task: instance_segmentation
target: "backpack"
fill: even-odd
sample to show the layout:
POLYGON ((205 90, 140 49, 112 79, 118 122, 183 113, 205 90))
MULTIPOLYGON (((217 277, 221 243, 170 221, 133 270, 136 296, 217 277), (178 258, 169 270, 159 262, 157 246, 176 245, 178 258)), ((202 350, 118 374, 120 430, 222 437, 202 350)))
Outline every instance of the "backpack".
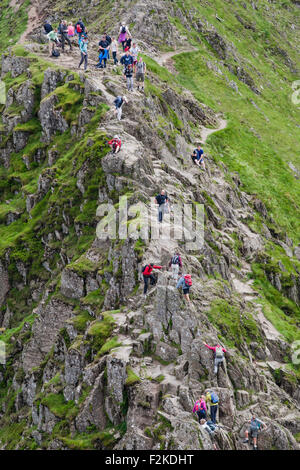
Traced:
POLYGON ((172 257, 171 264, 179 264, 179 257, 180 256, 176 255, 172 257))
POLYGON ((195 403, 195 411, 199 411, 203 408, 201 408, 201 404, 199 400, 195 403))
POLYGON ((117 108, 121 107, 122 103, 122 99, 119 95, 114 101, 115 104, 117 108))
POLYGON ((260 429, 260 423, 255 419, 253 419, 255 420, 251 419, 250 428, 251 431, 255 431, 259 429, 260 429))
POLYGON ((145 269, 150 265, 146 265, 142 267, 142 274, 144 274, 145 269))
POLYGON ((78 25, 77 23, 76 30, 79 34, 80 33, 82 32, 82 29, 79 23, 78 25))
POLYGON ((127 32, 126 28, 124 25, 121 30, 121 33, 124 34, 127 32))
POLYGON ((216 427, 212 421, 207 421, 206 423, 210 430, 211 431, 208 431, 210 434, 214 432, 216 429, 216 427))
POLYGON ((191 287, 192 286, 192 282, 191 275, 188 274, 184 276, 185 284, 187 287, 191 287))
POLYGON ((211 402, 214 404, 219 402, 219 398, 217 394, 216 393, 212 391, 211 393, 210 391, 211 398, 211 402))
POLYGON ((224 353, 223 352, 222 347, 216 347, 216 349, 215 353, 217 358, 222 358, 224 357, 224 353))
POLYGON ((53 57, 59 57, 60 56, 60 52, 56 49, 53 49, 52 54, 53 57))

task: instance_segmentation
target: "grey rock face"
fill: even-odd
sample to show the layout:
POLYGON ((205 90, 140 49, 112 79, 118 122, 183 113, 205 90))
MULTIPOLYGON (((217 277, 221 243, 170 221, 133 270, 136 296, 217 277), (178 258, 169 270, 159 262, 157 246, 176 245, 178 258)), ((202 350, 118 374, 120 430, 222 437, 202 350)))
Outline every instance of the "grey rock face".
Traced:
POLYGON ((63 117, 61 111, 55 108, 58 102, 58 99, 56 95, 51 95, 47 98, 46 96, 42 102, 41 100, 40 109, 38 115, 40 120, 43 131, 43 140, 46 142, 50 142, 52 136, 58 132, 63 133, 68 129, 68 125, 66 121, 63 117))
POLYGON ((61 290, 62 294, 68 297, 76 299, 82 297, 84 293, 84 280, 73 271, 69 269, 65 269, 62 273, 61 280, 61 290))

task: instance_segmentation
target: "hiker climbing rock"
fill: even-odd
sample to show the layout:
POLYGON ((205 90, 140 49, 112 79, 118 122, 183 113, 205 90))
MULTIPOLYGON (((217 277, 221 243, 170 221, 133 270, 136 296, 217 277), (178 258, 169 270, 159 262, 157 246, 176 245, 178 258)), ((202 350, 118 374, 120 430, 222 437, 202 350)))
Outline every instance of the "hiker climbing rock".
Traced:
POLYGON ((65 20, 63 20, 60 24, 58 30, 59 35, 60 35, 62 47, 62 52, 64 52, 65 41, 66 42, 67 42, 70 48, 70 52, 72 50, 72 46, 69 38, 68 37, 68 29, 67 24, 65 20))
POLYGON ((217 374, 218 372, 219 365, 224 363, 224 353, 226 353, 227 352, 225 348, 224 348, 218 344, 217 345, 213 347, 208 345, 204 342, 203 344, 209 349, 213 351, 214 351, 214 373, 217 374))
POLYGON ((126 96, 117 96, 115 100, 114 101, 115 107, 115 111, 117 115, 117 119, 120 120, 121 120, 122 114, 122 108, 124 103, 128 103, 126 96))
POLYGON ((203 168, 205 170, 204 156, 204 152, 201 146, 201 144, 199 144, 196 149, 194 149, 193 153, 191 156, 192 159, 194 164, 198 165, 198 166, 203 168))
POLYGON ((190 274, 185 274, 181 276, 177 284, 176 288, 181 288, 182 286, 184 297, 188 303, 189 301, 190 303, 189 292, 192 285, 192 279, 190 274))
POLYGON ((164 214, 169 212, 169 208, 168 203, 169 205, 169 199, 165 191, 166 190, 162 190, 160 194, 158 194, 155 198, 155 204, 158 205, 158 221, 161 223, 163 220, 163 216, 164 214))
POLYGON ((207 410, 205 398, 204 396, 201 396, 201 398, 195 402, 193 409, 193 413, 197 413, 199 424, 201 419, 206 419, 206 414, 207 410))
POLYGON ((80 68, 83 62, 84 64, 84 70, 87 71, 87 67, 88 55, 87 50, 88 42, 87 38, 83 36, 79 44, 79 46, 81 54, 81 60, 78 67, 80 70, 80 68))
POLYGON ((149 279, 151 285, 155 285, 156 283, 156 279, 152 273, 153 269, 162 269, 163 266, 153 265, 155 264, 151 263, 142 268, 142 271, 144 283, 144 296, 148 295, 147 294, 149 279))
POLYGON ((169 265, 169 267, 171 267, 173 279, 178 280, 179 268, 182 268, 182 261, 179 253, 177 252, 171 259, 169 265))
POLYGON ((250 438, 253 439, 253 446, 254 450, 257 450, 257 441, 259 432, 264 428, 265 424, 266 423, 264 423, 258 419, 257 419, 255 415, 252 415, 249 428, 245 432, 245 438, 242 443, 248 443, 249 441, 249 435, 250 433, 250 438))
POLYGON ((129 50, 129 51, 133 58, 133 62, 134 74, 136 73, 136 67, 138 60, 138 54, 140 51, 139 47, 135 44, 137 43, 133 43, 132 47, 129 50))
POLYGON ((118 153, 120 151, 121 147, 121 141, 119 136, 117 135, 115 135, 112 140, 108 141, 108 143, 111 147, 112 149, 114 154, 118 153))
POLYGON ((136 76, 137 90, 139 90, 144 91, 144 84, 146 69, 146 65, 141 56, 139 59, 139 60, 136 65, 136 76))
POLYGON ((216 424, 216 418, 219 402, 219 398, 217 394, 215 392, 211 391, 207 391, 206 396, 206 402, 209 403, 210 407, 210 416, 213 423, 216 424))

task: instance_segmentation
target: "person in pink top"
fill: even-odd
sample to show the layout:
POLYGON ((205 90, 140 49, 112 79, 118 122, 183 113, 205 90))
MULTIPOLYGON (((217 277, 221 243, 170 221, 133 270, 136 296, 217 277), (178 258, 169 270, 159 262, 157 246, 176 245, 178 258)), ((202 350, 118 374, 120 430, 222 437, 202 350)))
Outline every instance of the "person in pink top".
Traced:
POLYGON ((195 413, 196 411, 198 418, 199 422, 199 424, 201 419, 206 419, 206 415, 207 409, 205 398, 204 396, 201 396, 200 400, 197 400, 194 405, 193 409, 193 413, 195 413))
POLYGON ((75 28, 72 24, 71 21, 68 26, 68 37, 74 37, 75 33, 75 28))
POLYGON ((209 349, 213 351, 214 351, 214 373, 217 374, 218 372, 218 368, 221 363, 223 363, 224 359, 224 353, 226 353, 227 352, 225 348, 224 348, 218 344, 217 345, 213 347, 208 345, 204 342, 204 345, 209 349))

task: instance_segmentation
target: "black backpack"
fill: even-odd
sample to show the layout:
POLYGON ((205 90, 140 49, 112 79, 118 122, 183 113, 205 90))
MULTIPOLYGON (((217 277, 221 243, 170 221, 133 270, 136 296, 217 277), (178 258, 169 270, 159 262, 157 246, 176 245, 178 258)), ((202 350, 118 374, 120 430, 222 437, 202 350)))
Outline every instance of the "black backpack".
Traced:
POLYGON ((124 34, 127 32, 126 28, 124 25, 121 30, 121 33, 124 34))
POLYGON ((60 56, 60 52, 56 49, 53 49, 52 54, 53 57, 59 57, 60 56))
POLYGON ((176 255, 172 257, 171 264, 179 264, 179 257, 180 256, 176 255))

